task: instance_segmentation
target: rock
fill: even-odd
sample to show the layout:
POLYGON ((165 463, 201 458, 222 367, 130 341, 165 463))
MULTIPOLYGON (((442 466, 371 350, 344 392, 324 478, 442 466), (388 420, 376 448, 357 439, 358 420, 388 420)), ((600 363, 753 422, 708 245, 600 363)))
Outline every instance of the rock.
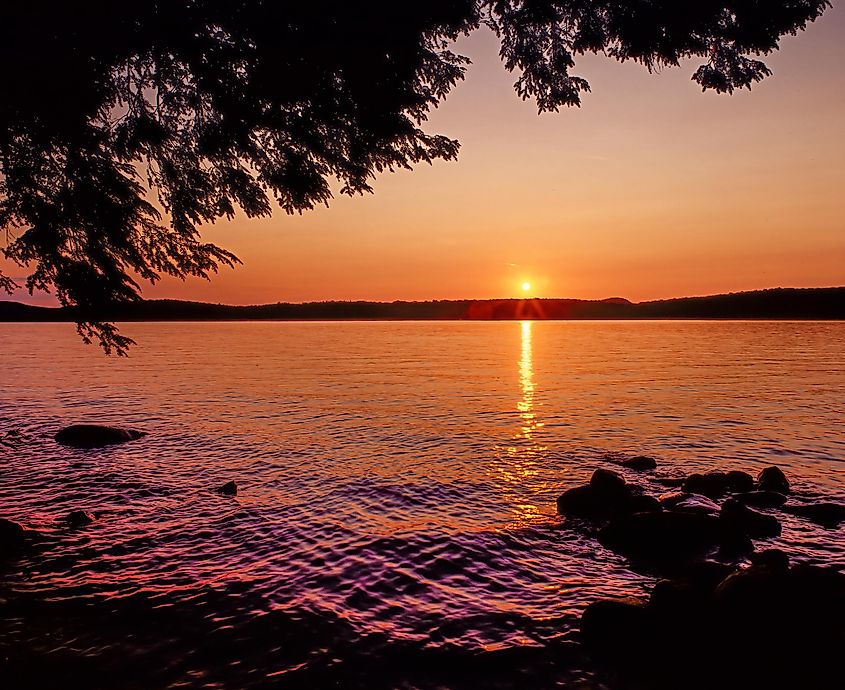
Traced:
POLYGON ((658 499, 644 494, 634 494, 628 499, 626 507, 627 512, 634 513, 661 511, 663 507, 658 499))
POLYGON ((64 520, 67 525, 74 528, 82 527, 93 523, 95 519, 90 513, 84 510, 74 510, 67 515, 64 520))
POLYGON ((806 518, 822 526, 832 528, 838 527, 841 522, 845 521, 845 505, 833 503, 825 502, 824 503, 797 505, 788 505, 783 508, 784 512, 806 518))
POLYGON ((557 509, 560 514, 570 517, 576 517, 596 521, 608 519, 618 515, 657 510, 661 509, 659 502, 652 497, 642 494, 639 486, 626 484, 623 478, 614 472, 600 469, 595 471, 588 485, 571 488, 557 498, 557 509))
POLYGON ((605 494, 617 494, 624 491, 625 481, 620 475, 613 471, 600 468, 594 471, 589 483, 590 487, 599 492, 605 494))
POLYGON ((720 511, 719 505, 713 501, 702 495, 679 492, 673 492, 662 495, 659 500, 664 509, 683 512, 713 515, 718 515, 720 511))
POLYGON ((718 517, 693 513, 662 511, 664 512, 638 513, 616 518, 598 532, 598 540, 603 546, 623 555, 636 559, 663 562, 682 560, 705 553, 719 545, 722 540, 722 526, 718 517))
POLYGON ((91 449, 132 441, 142 437, 146 433, 134 430, 98 425, 78 424, 65 427, 55 435, 55 440, 60 444, 76 448, 91 449))
POLYGON ((683 492, 700 494, 712 499, 718 499, 728 493, 749 491, 753 489, 753 478, 749 474, 740 471, 722 472, 715 471, 704 474, 696 473, 688 477, 681 486, 683 492))
POLYGON ((780 536, 781 532, 780 522, 773 516, 763 514, 748 507, 732 498, 725 501, 720 512, 720 520, 729 530, 738 532, 752 538, 766 538, 780 536))
POLYGON ((636 456, 631 458, 626 459, 621 462, 621 465, 626 468, 637 471, 648 471, 656 469, 657 465, 655 459, 648 456, 636 456))
POLYGON ((772 491, 757 490, 748 492, 736 494, 734 498, 745 505, 760 508, 776 508, 782 506, 787 500, 786 496, 778 492, 772 491))
POLYGON ((0 551, 17 549, 23 546, 27 541, 27 531, 19 524, 13 521, 0 517, 0 551))
POLYGON ((754 489, 754 478, 748 473, 743 471, 734 470, 726 472, 726 477, 728 481, 729 491, 734 492, 746 492, 754 489))
POLYGON ((664 476, 662 477, 658 477, 655 481, 665 487, 670 488, 678 489, 688 480, 684 477, 676 477, 664 476))
POLYGON ((13 558, 32 545, 34 541, 40 538, 39 533, 25 528, 18 523, 4 518, 0 518, 0 562, 7 558, 13 558))
POLYGON ((750 559, 753 565, 760 566, 775 570, 784 572, 789 569, 790 561, 788 554, 779 549, 767 549, 757 553, 751 554, 750 559))
POLYGON ((650 627, 650 615, 644 602, 634 599, 608 599, 594 602, 588 605, 581 617, 580 630, 582 642, 592 653, 601 658, 623 663, 633 661, 643 652, 643 647, 646 643, 646 632, 650 627))
POLYGON ((757 482, 760 489, 766 491, 772 491, 787 495, 790 491, 789 482, 783 472, 777 466, 772 466, 762 470, 757 477, 757 482))
POLYGON ((237 495, 238 491, 238 484, 234 481, 230 481, 225 484, 217 488, 216 491, 222 495, 233 496, 237 495))

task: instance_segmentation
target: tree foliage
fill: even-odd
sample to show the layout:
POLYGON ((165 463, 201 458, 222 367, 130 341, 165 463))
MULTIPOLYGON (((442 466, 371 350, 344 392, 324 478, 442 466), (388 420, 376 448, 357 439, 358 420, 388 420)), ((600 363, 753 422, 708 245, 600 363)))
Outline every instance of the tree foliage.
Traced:
MULTIPOLYGON (((155 282, 162 275, 204 277, 239 260, 227 250, 202 241, 198 227, 242 210, 249 217, 269 215, 275 204, 291 214, 330 202, 334 180, 343 194, 365 193, 376 173, 457 156, 459 142, 423 130, 427 115, 462 77, 468 60, 449 49, 455 39, 486 24, 500 37, 502 60, 517 75, 516 92, 546 111, 579 104, 590 84, 572 72, 577 56, 597 52, 620 61, 634 60, 651 70, 695 57, 705 60, 692 77, 705 89, 727 92, 750 86, 770 73, 760 58, 777 48, 781 36, 799 31, 828 8, 827 0, 472 0, 378 1, 164 0, 142 3, 116 3, 106 0, 33 0, 0 5, 0 56, 3 96, 0 100, 0 224, 6 231, 5 257, 31 271, 25 283, 28 290, 53 290, 62 304, 75 305, 83 316, 78 329, 84 340, 97 339, 107 351, 123 352, 130 342, 96 314, 112 302, 139 299, 142 281, 155 282)), ((15 282, 0 273, 0 289, 13 290, 15 282)))

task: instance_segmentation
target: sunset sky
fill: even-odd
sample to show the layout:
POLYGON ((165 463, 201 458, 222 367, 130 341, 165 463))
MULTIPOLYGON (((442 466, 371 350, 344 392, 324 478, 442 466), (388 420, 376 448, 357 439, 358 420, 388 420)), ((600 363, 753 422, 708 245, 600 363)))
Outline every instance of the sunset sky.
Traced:
POLYGON ((592 56, 579 60, 580 71, 593 85, 581 108, 538 116, 533 102, 521 102, 497 56, 497 40, 486 29, 460 41, 456 49, 474 60, 466 77, 431 119, 426 129, 461 140, 460 160, 382 176, 375 181, 375 195, 353 198, 337 197, 330 207, 293 217, 278 211, 272 218, 251 221, 242 217, 205 228, 205 238, 236 252, 245 265, 222 272, 212 280, 166 281, 145 291, 145 297, 192 299, 236 304, 337 299, 379 300, 507 297, 519 295, 526 280, 535 296, 590 298, 621 296, 636 300, 782 286, 845 286, 845 10, 840 3, 802 34, 785 39, 780 52, 766 60, 775 73, 752 91, 728 95, 705 94, 689 79, 698 62, 650 76, 643 67, 592 56))

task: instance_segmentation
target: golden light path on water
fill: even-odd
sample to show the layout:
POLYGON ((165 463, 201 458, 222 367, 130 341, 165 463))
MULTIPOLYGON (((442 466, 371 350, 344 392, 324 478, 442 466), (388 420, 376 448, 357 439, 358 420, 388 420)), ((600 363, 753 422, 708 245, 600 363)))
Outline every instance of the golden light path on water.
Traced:
POLYGON ((519 429, 508 446, 500 470, 503 477, 515 486, 514 494, 511 501, 512 509, 516 524, 525 524, 541 517, 542 512, 539 506, 520 500, 524 494, 518 491, 517 486, 538 473, 537 463, 547 449, 536 439, 536 434, 544 425, 538 418, 535 403, 536 385, 534 373, 534 360, 533 321, 526 320, 519 322, 520 334, 520 354, 518 362, 518 377, 520 397, 516 404, 516 409, 519 415, 519 429))
POLYGON ((522 437, 530 440, 535 429, 539 426, 534 409, 534 399, 535 387, 533 371, 533 364, 532 321, 522 321, 520 325, 521 329, 521 354, 519 362, 519 379, 522 397, 517 406, 522 422, 522 437))

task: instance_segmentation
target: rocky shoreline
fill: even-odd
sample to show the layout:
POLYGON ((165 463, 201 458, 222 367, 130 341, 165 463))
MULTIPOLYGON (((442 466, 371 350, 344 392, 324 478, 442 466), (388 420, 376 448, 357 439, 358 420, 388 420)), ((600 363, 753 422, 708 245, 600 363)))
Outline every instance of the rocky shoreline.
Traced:
MULTIPOLYGON (((558 512, 595 536, 599 544, 629 559, 632 568, 644 570, 660 577, 646 599, 602 599, 587 606, 580 623, 581 641, 588 653, 610 674, 614 686, 644 688, 840 688, 843 677, 839 655, 845 646, 845 575, 834 569, 791 562, 787 554, 777 549, 756 550, 755 541, 780 536, 782 527, 776 513, 789 513, 834 529, 845 517, 845 506, 826 502, 807 504, 789 503, 790 482, 778 467, 768 467, 755 478, 743 471, 712 472, 664 482, 676 490, 655 497, 611 470, 597 469, 588 484, 568 489, 557 500, 558 512)), ((657 467, 641 460, 620 463, 630 469, 634 463, 645 471, 657 467)))

